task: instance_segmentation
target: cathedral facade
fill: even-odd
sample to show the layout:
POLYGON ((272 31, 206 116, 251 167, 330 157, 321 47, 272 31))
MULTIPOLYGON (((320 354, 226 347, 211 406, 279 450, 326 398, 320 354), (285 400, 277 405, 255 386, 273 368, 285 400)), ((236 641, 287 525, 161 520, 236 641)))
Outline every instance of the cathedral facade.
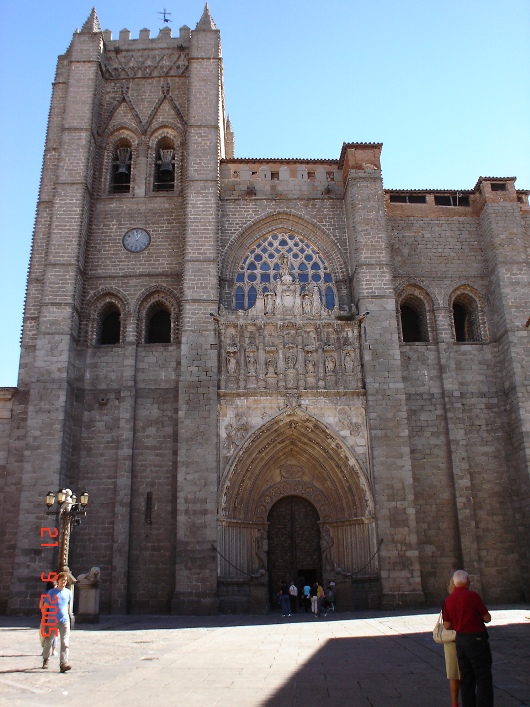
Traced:
POLYGON ((134 40, 126 29, 116 38, 101 29, 94 10, 57 63, 27 287, 18 388, 0 390, 2 569, 0 607, 9 614, 36 610, 41 572, 54 566, 53 551, 41 547, 40 529, 47 525, 45 493, 66 487, 90 493, 87 517, 72 535, 70 567, 75 576, 97 565, 101 571, 101 612, 164 613, 263 612, 273 605, 280 580, 335 582, 339 608, 419 606, 440 601, 453 570, 464 566, 488 603, 529 599, 530 479, 530 211, 527 191, 515 190, 515 177, 482 178, 468 191, 386 190, 381 183, 381 144, 343 143, 338 159, 243 159, 234 157, 234 136, 224 102, 220 34, 206 8, 194 31, 184 26, 176 38, 166 27, 154 39, 146 29, 134 40))

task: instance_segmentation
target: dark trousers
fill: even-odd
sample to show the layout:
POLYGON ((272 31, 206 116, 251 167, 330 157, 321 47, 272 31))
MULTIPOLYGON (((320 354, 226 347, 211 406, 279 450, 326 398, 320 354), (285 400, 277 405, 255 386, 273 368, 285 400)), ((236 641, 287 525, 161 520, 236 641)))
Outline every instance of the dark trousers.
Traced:
POLYGON ((491 651, 487 634, 483 633, 463 634, 456 633, 456 647, 461 679, 460 688, 463 707, 493 707, 494 696, 491 667, 492 663, 491 651))

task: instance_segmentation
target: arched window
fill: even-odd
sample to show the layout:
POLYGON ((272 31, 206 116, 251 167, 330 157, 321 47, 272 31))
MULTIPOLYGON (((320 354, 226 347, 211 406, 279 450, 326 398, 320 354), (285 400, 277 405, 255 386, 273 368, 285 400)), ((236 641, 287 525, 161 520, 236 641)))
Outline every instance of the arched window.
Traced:
POLYGON ((103 310, 100 317, 96 343, 98 345, 115 345, 120 343, 121 329, 121 314, 117 306, 111 305, 103 310))
POLYGON ((233 293, 233 305, 235 309, 249 309, 254 306, 259 289, 263 294, 274 289, 276 280, 280 277, 280 257, 284 254, 288 256, 289 270, 294 282, 301 286, 301 292, 312 292, 316 286, 320 299, 329 311, 336 307, 338 299, 333 277, 321 253, 305 239, 292 233, 273 233, 252 246, 240 264, 236 277, 235 287, 233 293))
POLYGON ((173 191, 175 187, 175 149, 174 144, 170 138, 164 136, 157 144, 155 151, 155 165, 154 174, 153 191, 173 191))
POLYGON ((154 308, 148 314, 146 324, 146 330, 145 343, 152 344, 171 343, 171 313, 162 307, 158 308, 154 308))
POLYGON ((432 312, 432 303, 430 297, 423 289, 418 286, 410 284, 406 286, 398 299, 399 305, 399 319, 401 331, 401 338, 404 343, 428 343, 431 339, 431 335, 433 331, 432 312))
POLYGON ((111 174, 110 191, 115 194, 130 193, 131 181, 132 153, 132 147, 130 142, 126 140, 120 140, 114 148, 111 174))
POLYGON ((454 299, 452 306, 455 340, 458 342, 476 342, 481 341, 479 317, 477 301, 468 293, 459 293, 454 299))

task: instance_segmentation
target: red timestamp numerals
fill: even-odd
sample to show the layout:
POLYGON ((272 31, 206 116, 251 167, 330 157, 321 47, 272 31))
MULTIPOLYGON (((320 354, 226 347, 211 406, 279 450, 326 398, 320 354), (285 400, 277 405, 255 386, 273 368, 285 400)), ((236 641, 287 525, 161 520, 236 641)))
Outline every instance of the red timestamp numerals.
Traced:
MULTIPOLYGON (((59 533, 58 534, 58 529, 54 528, 55 529, 45 528, 40 528, 40 538, 44 538, 45 534, 47 533, 50 539, 57 538, 59 533)), ((58 541, 52 543, 41 543, 41 547, 58 547, 58 541)))
MULTIPOLYGON (((58 596, 51 597, 47 594, 41 594, 40 599, 40 608, 42 613, 40 631, 41 635, 46 638, 58 635, 58 618, 57 616, 58 608, 57 604, 58 600, 58 596)), ((58 537, 59 533, 58 529, 54 528, 40 528, 40 538, 49 539, 54 539, 58 537)), ((42 582, 56 582, 58 576, 57 572, 42 572, 40 578, 42 582)), ((41 542, 41 547, 58 547, 58 541, 46 543, 41 542)))

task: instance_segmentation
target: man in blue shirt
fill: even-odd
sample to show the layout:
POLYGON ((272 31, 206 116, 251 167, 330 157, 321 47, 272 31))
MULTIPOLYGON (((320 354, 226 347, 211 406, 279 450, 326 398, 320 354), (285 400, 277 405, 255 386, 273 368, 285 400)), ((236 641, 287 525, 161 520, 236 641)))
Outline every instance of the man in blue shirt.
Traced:
POLYGON ((71 591, 65 587, 68 577, 66 572, 60 572, 57 577, 57 587, 50 589, 48 593, 42 596, 41 607, 43 615, 43 627, 45 638, 43 652, 43 669, 48 669, 48 661, 52 646, 53 638, 59 633, 61 642, 60 655, 60 671, 64 673, 71 669, 68 660, 70 625, 70 609, 72 598, 71 591))

